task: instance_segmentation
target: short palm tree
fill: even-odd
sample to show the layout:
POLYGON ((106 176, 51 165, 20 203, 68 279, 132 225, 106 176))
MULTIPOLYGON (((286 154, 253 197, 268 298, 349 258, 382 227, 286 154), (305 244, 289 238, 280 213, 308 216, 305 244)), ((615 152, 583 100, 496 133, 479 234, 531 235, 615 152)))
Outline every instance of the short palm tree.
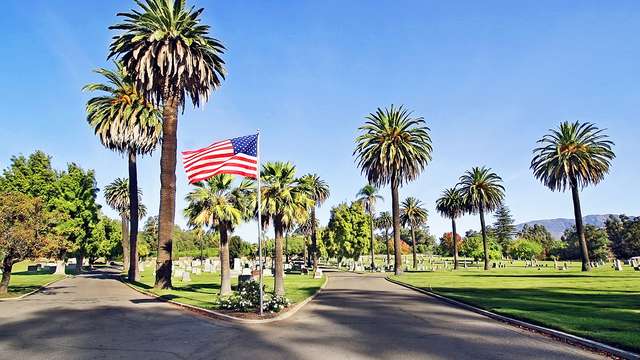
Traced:
POLYGON ((300 178, 301 184, 306 190, 309 196, 315 203, 310 212, 310 219, 306 222, 308 225, 308 232, 310 233, 311 241, 311 253, 314 273, 317 269, 318 265, 317 228, 316 208, 322 205, 330 195, 329 185, 316 174, 306 174, 300 178))
POLYGON ((454 187, 443 190, 441 197, 436 200, 436 210, 443 216, 451 219, 452 231, 452 238, 454 257, 454 269, 458 269, 458 244, 456 240, 457 236, 456 229, 456 218, 457 218, 463 215, 465 209, 464 204, 464 198, 460 191, 454 187))
POLYGON ((483 167, 474 167, 460 177, 458 185, 461 193, 464 198, 465 210, 470 213, 477 213, 480 215, 481 229, 483 241, 484 259, 484 270, 489 270, 488 242, 484 216, 485 212, 492 212, 500 206, 504 197, 504 187, 502 184, 502 179, 489 168, 483 167))
POLYGON ((402 264, 400 230, 400 210, 398 190, 404 183, 415 180, 431 160, 432 146, 428 128, 423 118, 419 117, 413 117, 411 112, 401 106, 397 107, 392 106, 385 110, 378 108, 376 112, 368 115, 365 124, 359 128, 360 134, 356 139, 356 147, 353 154, 356 155, 356 161, 362 173, 366 174, 369 183, 378 186, 391 185, 393 228, 394 235, 395 271, 397 275, 402 274, 402 264))
POLYGON ((192 227, 209 227, 218 231, 220 236, 219 247, 219 252, 221 267, 221 283, 220 296, 231 294, 230 262, 229 253, 229 233, 240 223, 247 220, 253 215, 251 194, 253 190, 253 185, 249 180, 244 180, 236 187, 232 186, 234 176, 227 174, 219 174, 205 181, 194 184, 195 188, 186 195, 185 199, 188 204, 183 213, 192 227))
POLYGON ((424 207, 422 201, 419 200, 413 197, 408 197, 402 202, 401 209, 401 221, 404 226, 409 226, 411 233, 412 241, 413 263, 413 270, 417 269, 417 265, 416 244, 417 240, 415 234, 415 229, 427 223, 428 212, 424 207))
POLYGON ((384 238, 386 249, 386 260, 387 266, 390 262, 389 235, 389 231, 393 225, 393 220, 391 214, 387 211, 385 211, 380 213, 376 220, 376 228, 380 230, 384 231, 384 238))
MULTIPOLYGON (((130 210, 129 191, 129 183, 127 179, 121 178, 116 178, 110 184, 106 185, 104 190, 106 203, 112 208, 117 211, 121 218, 122 236, 121 241, 123 252, 123 268, 125 272, 128 272, 131 260, 129 248, 129 221, 131 214, 130 210)), ((146 216, 146 207, 140 202, 138 202, 137 211, 138 217, 141 219, 146 216)), ((139 199, 142 195, 142 191, 138 188, 137 194, 139 199)))
POLYGON ((149 101, 163 107, 163 136, 160 165, 161 169, 161 187, 159 217, 159 237, 155 287, 159 289, 171 288, 172 258, 172 233, 174 225, 176 186, 176 162, 178 109, 183 108, 188 97, 195 107, 207 100, 213 89, 217 89, 225 75, 224 62, 221 57, 225 49, 221 42, 210 36, 210 27, 201 23, 202 10, 187 6, 185 0, 136 0, 139 9, 117 15, 123 18, 122 22, 109 28, 118 31, 110 46, 109 58, 120 58, 127 72, 131 74, 137 90, 149 101))
POLYGON ((375 271, 375 263, 374 259, 375 255, 374 248, 374 218, 376 202, 379 200, 383 201, 383 197, 379 193, 379 189, 371 184, 367 184, 356 193, 357 199, 363 206, 365 210, 370 216, 370 241, 371 271, 375 271))
POLYGON ((285 295, 284 280, 283 251, 283 235, 289 224, 304 223, 308 217, 308 211, 315 205, 315 201, 311 198, 301 181, 295 177, 296 169, 293 164, 282 162, 268 162, 262 165, 261 174, 261 213, 264 224, 273 224, 275 236, 275 268, 274 287, 276 295, 285 295))
POLYGON ((89 91, 98 91, 102 94, 89 100, 86 107, 87 115, 87 120, 102 143, 107 149, 128 154, 128 166, 130 210, 130 225, 128 255, 131 259, 130 265, 127 270, 129 281, 138 281, 140 276, 137 264, 137 249, 138 219, 142 218, 137 214, 138 206, 137 155, 149 154, 154 151, 160 139, 162 127, 160 113, 158 109, 144 99, 134 87, 132 80, 120 63, 116 63, 116 70, 111 70, 100 68, 95 71, 106 79, 106 83, 94 83, 86 85, 83 89, 89 91))
POLYGON ((609 170, 611 161, 616 157, 612 149, 613 144, 603 130, 590 123, 576 123, 565 122, 561 123, 559 129, 551 129, 549 134, 538 140, 539 147, 534 150, 534 155, 530 166, 536 178, 553 191, 565 191, 567 187, 571 188, 577 232, 579 236, 582 258, 582 271, 590 271, 588 250, 585 238, 579 194, 580 190, 588 185, 600 183, 609 170))

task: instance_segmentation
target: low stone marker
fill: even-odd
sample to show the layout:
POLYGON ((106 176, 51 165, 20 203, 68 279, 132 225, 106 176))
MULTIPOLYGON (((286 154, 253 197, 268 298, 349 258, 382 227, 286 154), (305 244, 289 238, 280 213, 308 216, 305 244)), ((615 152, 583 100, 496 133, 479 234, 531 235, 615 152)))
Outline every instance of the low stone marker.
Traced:
POLYGON ((190 272, 186 271, 182 273, 182 278, 180 279, 184 282, 189 282, 191 281, 190 272))
POLYGON ((323 272, 322 274, 322 270, 319 268, 317 268, 314 274, 314 279, 317 279, 322 278, 323 272))
POLYGON ((616 259, 615 261, 614 259, 614 267, 615 271, 623 271, 623 269, 622 262, 620 260, 616 259))

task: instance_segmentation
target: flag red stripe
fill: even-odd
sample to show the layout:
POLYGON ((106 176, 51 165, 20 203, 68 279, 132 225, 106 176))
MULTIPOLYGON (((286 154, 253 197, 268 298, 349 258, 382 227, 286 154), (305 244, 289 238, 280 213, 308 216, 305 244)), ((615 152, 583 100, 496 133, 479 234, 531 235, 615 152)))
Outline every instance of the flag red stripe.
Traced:
POLYGON ((223 165, 211 168, 206 168, 202 170, 193 172, 189 172, 188 175, 190 177, 198 176, 205 173, 209 173, 216 172, 226 167, 233 168, 238 168, 255 171, 257 170, 257 166, 248 165, 244 163, 236 163, 232 162, 230 163, 226 163, 223 165))
POLYGON ((255 173, 245 172, 241 171, 237 171, 233 170, 235 171, 220 171, 212 174, 208 174, 204 176, 197 178, 189 178, 189 183, 192 184, 201 181, 205 180, 213 176, 220 174, 225 174, 238 175, 255 179, 256 177, 257 179, 257 174, 255 173))
POLYGON ((246 156, 243 154, 239 154, 235 156, 228 156, 224 158, 220 158, 219 160, 199 161, 189 166, 185 166, 185 171, 188 173, 195 170, 210 166, 214 166, 226 163, 230 161, 242 162, 252 164, 258 163, 254 157, 246 156))
POLYGON ((204 151, 223 145, 227 143, 230 143, 230 140, 224 140, 222 141, 216 142, 206 147, 195 150, 186 150, 181 152, 184 157, 188 158, 194 154, 203 152, 204 151))
POLYGON ((212 156, 216 156, 223 155, 230 156, 234 154, 232 145, 230 145, 225 147, 213 149, 194 156, 189 159, 183 159, 183 163, 187 166, 202 159, 211 157, 212 156))

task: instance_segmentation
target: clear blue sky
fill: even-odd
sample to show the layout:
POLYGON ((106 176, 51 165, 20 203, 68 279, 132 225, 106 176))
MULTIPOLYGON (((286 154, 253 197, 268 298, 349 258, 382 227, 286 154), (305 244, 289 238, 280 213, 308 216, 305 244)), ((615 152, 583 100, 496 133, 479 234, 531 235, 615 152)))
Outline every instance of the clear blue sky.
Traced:
MULTIPOLYGON (((317 172, 331 185, 332 196, 320 212, 321 220, 326 223, 331 205, 350 200, 365 182, 352 159, 353 141, 363 117, 381 105, 404 104, 425 118, 431 129, 434 148, 433 161, 418 180, 401 189, 401 197, 417 196, 429 206, 431 232, 438 236, 449 229, 449 221, 436 214, 433 203, 443 188, 454 185, 463 171, 475 165, 488 165, 506 180, 506 202, 518 222, 535 219, 573 216, 570 195, 550 192, 533 178, 528 167, 535 141, 562 120, 590 121, 608 129, 618 156, 606 181, 582 193, 584 214, 621 213, 640 215, 639 165, 640 145, 640 66, 640 2, 636 1, 436 1, 188 1, 205 8, 204 21, 212 26, 213 35, 225 42, 229 76, 220 90, 200 109, 187 108, 179 123, 179 150, 206 145, 214 140, 248 134, 260 128, 263 134, 263 159, 295 162, 300 173, 317 172)), ((100 188, 114 178, 126 176, 126 159, 101 147, 86 123, 84 105, 89 96, 79 90, 84 84, 99 79, 90 71, 99 66, 109 66, 106 56, 116 12, 131 9, 132 0, 105 1, 36 0, 28 1, 6 0, 0 18, 0 70, 0 167, 5 168, 11 155, 42 149, 53 156, 56 168, 72 161, 96 170, 100 188)), ((156 214, 159 196, 159 152, 142 160, 139 175, 149 213, 156 214)), ((188 189, 183 170, 178 168, 178 215, 184 206, 183 198, 188 189)), ((461 221, 460 229, 478 228, 478 217, 466 216, 461 221)), ((237 232, 248 240, 255 241, 253 227, 243 226, 237 232)), ((390 193, 384 188, 385 201, 378 209, 390 209, 390 193)), ((106 206, 105 213, 115 216, 106 206)))

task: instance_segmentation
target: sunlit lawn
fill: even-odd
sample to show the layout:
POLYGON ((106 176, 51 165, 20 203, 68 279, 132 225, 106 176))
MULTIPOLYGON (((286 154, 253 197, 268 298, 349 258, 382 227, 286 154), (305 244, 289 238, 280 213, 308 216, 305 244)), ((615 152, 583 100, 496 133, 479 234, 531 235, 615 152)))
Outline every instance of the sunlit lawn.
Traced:
POLYGON ((33 291, 50 282, 61 279, 65 275, 56 275, 41 271, 37 273, 27 273, 27 266, 33 263, 27 261, 23 261, 15 264, 13 267, 9 285, 8 293, 4 295, 0 295, 0 298, 15 297, 33 291))
MULTIPOLYGON (((209 309, 217 309, 218 305, 220 282, 220 273, 203 273, 200 275, 191 274, 191 282, 183 282, 174 277, 172 281, 174 289, 170 290, 153 290, 154 278, 151 269, 146 269, 141 274, 141 281, 135 285, 168 299, 182 303, 193 305, 209 309)), ((286 274, 285 281, 286 296, 290 299, 293 304, 304 300, 315 293, 323 283, 325 279, 314 279, 312 275, 290 274, 286 274)), ((268 292, 273 291, 273 277, 264 277, 264 283, 268 292)), ((237 283, 237 277, 232 276, 232 286, 234 290, 237 283)))
POLYGON ((546 262, 547 266, 540 269, 523 267, 524 262, 517 262, 513 266, 503 269, 495 269, 485 272, 476 268, 456 271, 415 272, 392 278, 474 305, 506 315, 582 336, 621 346, 636 351, 640 351, 640 273, 625 265, 624 272, 615 272, 608 263, 588 273, 581 273, 579 263, 572 263, 567 271, 553 270, 553 262, 546 262))

